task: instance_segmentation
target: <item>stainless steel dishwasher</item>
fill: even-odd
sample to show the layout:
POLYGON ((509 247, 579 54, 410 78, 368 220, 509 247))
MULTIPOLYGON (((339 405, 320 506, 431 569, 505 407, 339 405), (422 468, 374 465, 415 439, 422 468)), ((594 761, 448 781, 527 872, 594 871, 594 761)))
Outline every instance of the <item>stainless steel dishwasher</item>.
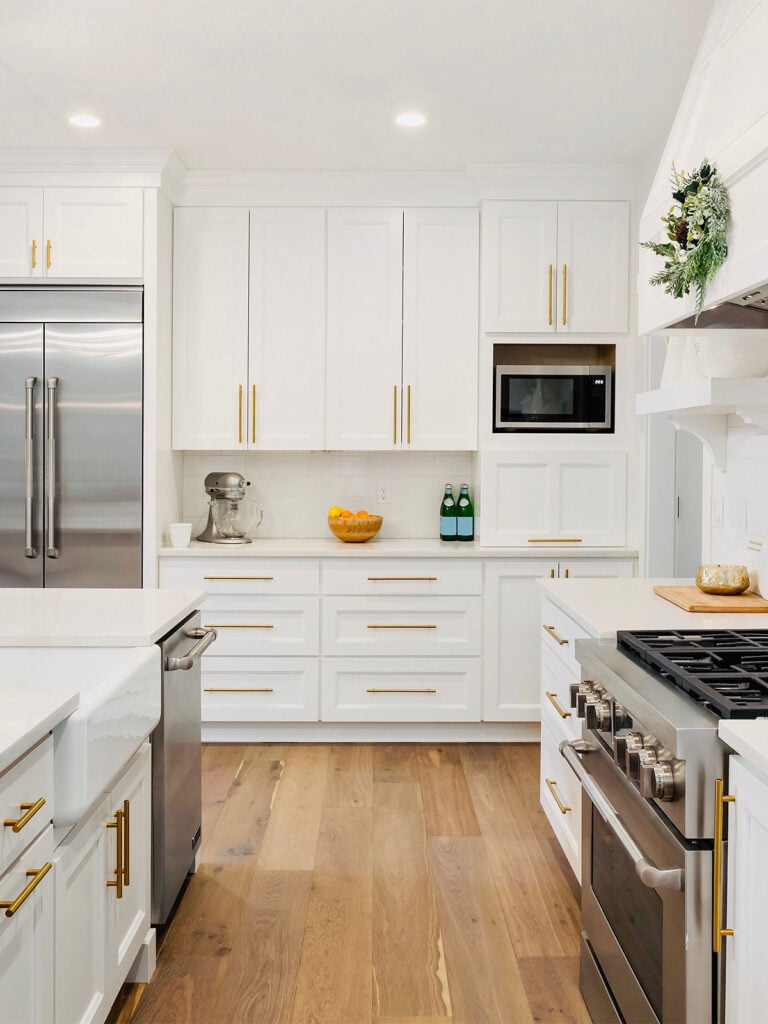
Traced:
POLYGON ((216 630, 200 627, 200 613, 196 611, 159 642, 162 658, 161 719, 151 736, 152 754, 152 924, 165 924, 186 877, 193 867, 201 837, 201 682, 200 657, 216 638, 216 630))

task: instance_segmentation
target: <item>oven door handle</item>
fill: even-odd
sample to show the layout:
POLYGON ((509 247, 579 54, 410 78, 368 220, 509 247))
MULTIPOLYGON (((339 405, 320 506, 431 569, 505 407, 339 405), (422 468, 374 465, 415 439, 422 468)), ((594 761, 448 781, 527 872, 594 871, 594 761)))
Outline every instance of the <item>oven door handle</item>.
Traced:
POLYGON ((634 864, 636 873, 643 884, 652 889, 664 889, 679 891, 684 889, 684 871, 680 869, 659 869, 646 858, 622 823, 616 810, 594 780, 584 769, 578 755, 591 753, 598 750, 597 746, 592 746, 582 741, 562 741, 559 746, 559 751, 578 779, 582 787, 603 819, 609 826, 634 864))

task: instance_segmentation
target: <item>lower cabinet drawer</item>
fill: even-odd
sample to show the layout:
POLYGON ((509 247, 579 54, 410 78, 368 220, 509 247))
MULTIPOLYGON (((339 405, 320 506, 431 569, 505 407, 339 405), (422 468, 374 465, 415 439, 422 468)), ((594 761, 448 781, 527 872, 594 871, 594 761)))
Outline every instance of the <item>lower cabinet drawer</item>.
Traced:
POLYGON ((317 655, 319 648, 319 599, 315 597, 289 596, 261 597, 244 596, 210 597, 203 603, 202 620, 204 626, 212 626, 217 629, 218 637, 204 657, 203 666, 218 657, 258 655, 317 655))
POLYGON ((15 858, 46 826, 53 818, 54 777, 53 758, 53 738, 49 735, 0 777, 0 822, 16 822, 16 826, 0 824, 0 874, 15 858))
POLYGON ((479 656, 481 652, 481 597, 394 597, 327 597, 323 599, 323 625, 322 650, 324 655, 348 655, 371 656, 375 655, 418 656, 479 656))
POLYGON ((221 657, 204 661, 202 673, 202 722, 305 721, 318 721, 319 675, 318 658, 221 657))
POLYGON ((542 807, 573 870, 577 880, 581 882, 581 790, 578 780, 560 754, 557 741, 543 721, 541 732, 541 763, 540 800, 542 807))
POLYGON ((554 738, 571 740, 581 738, 583 721, 576 716, 576 710, 570 707, 570 685, 580 682, 580 675, 560 661, 545 642, 541 644, 541 719, 546 725, 554 738))
POLYGON ((321 718, 325 721, 403 722, 478 722, 481 714, 481 658, 397 658, 323 658, 321 694, 321 718))
POLYGON ((551 650, 554 654, 580 678, 580 668, 575 656, 575 640, 589 635, 586 630, 552 602, 544 598, 542 602, 541 636, 544 646, 551 650))

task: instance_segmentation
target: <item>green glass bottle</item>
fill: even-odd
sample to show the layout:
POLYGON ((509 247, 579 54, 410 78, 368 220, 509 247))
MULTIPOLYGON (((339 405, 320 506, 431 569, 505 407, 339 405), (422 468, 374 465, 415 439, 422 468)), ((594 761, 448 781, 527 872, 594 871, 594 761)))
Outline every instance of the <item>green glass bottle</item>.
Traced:
POLYGON ((456 509, 457 537, 459 541, 474 541, 474 511, 467 484, 461 484, 460 489, 460 493, 456 509))
POLYGON ((440 509, 440 540, 451 541, 457 539, 457 510, 455 498, 454 498, 451 484, 445 484, 445 490, 440 509))

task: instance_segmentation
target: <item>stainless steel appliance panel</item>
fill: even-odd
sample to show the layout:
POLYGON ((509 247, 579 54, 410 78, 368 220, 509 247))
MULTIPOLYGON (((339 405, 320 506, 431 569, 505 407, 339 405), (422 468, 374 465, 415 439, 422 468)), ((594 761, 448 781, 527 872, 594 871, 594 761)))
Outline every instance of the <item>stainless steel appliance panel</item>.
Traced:
POLYGON ((43 411, 43 329, 41 324, 32 325, 0 323, 0 587, 40 587, 43 579, 42 527, 43 523, 43 411))
POLYGON ((45 327, 46 457, 45 562, 45 587, 141 587, 142 509, 142 328, 139 324, 47 323, 45 327))
POLYGON ((0 322, 29 323, 51 322, 66 323, 141 323, 143 318, 143 290, 136 287, 63 287, 15 286, 0 287, 0 322))

